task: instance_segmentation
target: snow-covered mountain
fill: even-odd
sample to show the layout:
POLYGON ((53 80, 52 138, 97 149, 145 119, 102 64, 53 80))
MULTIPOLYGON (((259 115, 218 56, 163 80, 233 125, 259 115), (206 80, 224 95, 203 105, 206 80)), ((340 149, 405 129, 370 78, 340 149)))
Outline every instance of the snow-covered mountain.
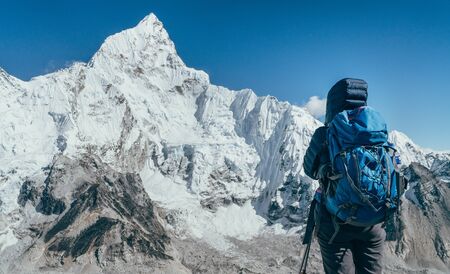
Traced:
POLYGON ((423 148, 414 143, 410 138, 403 133, 395 130, 390 132, 390 141, 394 143, 399 151, 401 156, 402 164, 408 167, 412 162, 420 163, 428 168, 432 168, 433 164, 437 164, 438 161, 448 161, 450 158, 450 153, 446 152, 438 152, 423 148))
MULTIPOLYGON (((302 169, 303 156, 314 130, 322 124, 302 108, 269 96, 259 97, 251 90, 234 91, 211 84, 206 73, 187 67, 176 53, 175 47, 160 21, 151 13, 133 28, 108 37, 89 63, 76 63, 69 68, 23 82, 0 69, 0 114, 0 234, 1 270, 8 272, 56 271, 121 272, 131 265, 138 271, 156 271, 176 273, 203 272, 195 270, 202 263, 205 272, 262 272, 287 273, 298 266, 297 246, 292 245, 289 235, 302 230, 315 182, 306 177, 302 169), (227 254, 226 262, 212 263, 205 254, 227 254), (271 242, 275 245, 273 254, 268 254, 255 247, 271 242), (275 263, 260 258, 261 254, 274 257, 275 263), (196 257, 188 256, 198 247, 196 257)), ((421 149, 402 133, 393 131, 390 139, 397 144, 406 169, 413 162, 419 163, 442 180, 448 180, 449 154, 432 152, 421 149)), ((449 250, 448 243, 444 243, 439 249, 449 250)))

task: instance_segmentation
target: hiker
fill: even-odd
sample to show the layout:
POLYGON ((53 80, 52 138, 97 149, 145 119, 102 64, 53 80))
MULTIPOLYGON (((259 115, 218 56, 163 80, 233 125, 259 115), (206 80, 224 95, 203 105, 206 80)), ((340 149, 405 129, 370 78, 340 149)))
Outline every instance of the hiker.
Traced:
MULTIPOLYGON (((305 156, 303 165, 305 173, 313 179, 319 180, 320 186, 316 192, 310 211, 310 216, 305 234, 304 243, 311 244, 312 232, 314 226, 320 247, 325 273, 358 273, 381 273, 383 246, 386 234, 382 224, 399 206, 399 198, 403 191, 398 167, 399 159, 392 144, 388 143, 386 125, 378 112, 367 106, 367 83, 362 80, 347 78, 339 81, 332 87, 327 96, 325 125, 317 129, 313 135, 305 156)), ((308 246, 302 267, 301 273, 306 273, 308 246)))

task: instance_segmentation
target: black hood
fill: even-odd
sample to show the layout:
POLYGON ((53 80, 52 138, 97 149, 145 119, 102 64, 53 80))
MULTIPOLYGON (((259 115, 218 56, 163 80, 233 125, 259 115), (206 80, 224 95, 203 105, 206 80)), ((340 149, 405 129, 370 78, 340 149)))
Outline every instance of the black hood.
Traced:
POLYGON ((340 112, 344 110, 349 110, 354 109, 358 107, 367 105, 367 100, 368 94, 367 90, 368 86, 364 80, 349 78, 344 78, 336 83, 330 90, 328 93, 327 98, 325 125, 328 125, 336 115, 340 112))

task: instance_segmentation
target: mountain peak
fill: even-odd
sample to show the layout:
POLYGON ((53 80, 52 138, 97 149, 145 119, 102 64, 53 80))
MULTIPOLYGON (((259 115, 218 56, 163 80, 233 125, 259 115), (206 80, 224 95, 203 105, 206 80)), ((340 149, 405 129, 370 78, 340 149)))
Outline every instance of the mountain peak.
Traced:
POLYGON ((153 66, 162 64, 168 55, 177 56, 174 43, 171 40, 161 21, 152 13, 139 22, 136 26, 113 35, 109 36, 101 46, 98 52, 92 57, 91 64, 105 63, 110 67, 110 59, 115 60, 121 63, 138 64, 144 62, 151 62, 153 66))
POLYGON ((154 13, 150 13, 150 14, 144 17, 137 25, 138 26, 149 26, 158 25, 162 25, 162 23, 157 17, 154 13))

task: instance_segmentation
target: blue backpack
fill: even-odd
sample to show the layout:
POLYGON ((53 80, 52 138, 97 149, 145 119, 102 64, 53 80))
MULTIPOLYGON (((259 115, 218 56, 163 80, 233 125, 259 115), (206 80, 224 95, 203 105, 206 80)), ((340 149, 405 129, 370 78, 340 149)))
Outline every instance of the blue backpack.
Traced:
POLYGON ((396 151, 394 146, 388 142, 388 135, 386 123, 379 113, 370 107, 365 106, 352 110, 346 110, 336 115, 330 123, 327 134, 327 140, 333 175, 329 177, 328 187, 325 192, 324 202, 327 209, 332 214, 336 230, 340 230, 337 224, 343 223, 358 226, 369 226, 383 222, 393 212, 398 208, 400 199, 399 182, 400 178, 395 155, 396 151))

